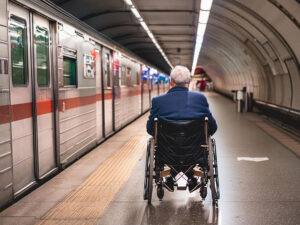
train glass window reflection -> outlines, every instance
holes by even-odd
[[[116,87],[120,85],[119,77],[120,75],[120,62],[117,56],[114,60],[114,64],[113,66],[114,70],[113,77],[113,85]]]
[[[76,59],[71,58],[67,57],[64,57],[63,60],[64,79],[64,86],[76,86]]]
[[[136,72],[136,84],[139,84],[139,72]]]
[[[110,58],[109,53],[106,53],[105,56],[105,64],[104,68],[105,74],[105,85],[106,87],[110,87],[111,86],[110,77]]]
[[[132,85],[136,85],[138,83],[137,80],[138,79],[137,74],[139,74],[135,71],[133,71],[132,70],[131,75],[132,73],[131,80]]]
[[[49,43],[48,30],[37,26],[35,32],[36,53],[37,76],[37,81],[39,86],[47,86],[49,81]]]
[[[11,65],[12,81],[13,85],[25,85],[27,82],[27,57],[26,52],[27,54],[26,47],[27,46],[26,39],[26,24],[24,20],[19,19],[12,17],[10,19],[10,27],[11,61]]]
[[[131,72],[132,72],[130,67],[127,67],[126,70],[126,80],[127,86],[131,86]]]
[[[121,85],[126,85],[126,67],[123,65],[121,68]]]

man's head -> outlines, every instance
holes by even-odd
[[[190,72],[187,67],[182,66],[178,65],[174,67],[174,68],[171,72],[170,77],[171,75],[171,85],[172,87],[177,86],[184,86],[188,88],[188,87],[190,80],[190,76],[191,76]]]

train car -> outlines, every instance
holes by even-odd
[[[5,206],[72,162],[97,145],[148,110],[151,105],[151,98],[158,95],[159,85],[165,93],[168,82],[158,82],[154,85],[149,73],[142,69],[159,71],[140,58],[100,34],[62,10],[58,11],[52,4],[33,0],[27,1],[0,1],[0,208]]]

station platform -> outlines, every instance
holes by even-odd
[[[218,130],[214,136],[217,144],[220,186],[221,196],[218,208],[213,207],[209,193],[206,200],[202,201],[198,191],[191,193],[187,191],[176,191],[172,193],[165,191],[165,198],[159,202],[154,188],[152,205],[148,205],[143,199],[143,189],[146,142],[149,137],[145,130],[145,126],[148,114],[146,114],[94,149],[50,180],[0,213],[0,224],[92,224],[115,225],[156,224],[180,225],[187,224],[251,225],[272,225],[276,224],[293,225],[300,224],[300,166],[299,162],[300,148],[299,140],[282,130],[262,116],[254,113],[237,113],[233,101],[215,93],[206,93],[211,110],[218,123]]]

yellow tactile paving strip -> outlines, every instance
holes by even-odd
[[[300,157],[300,143],[296,140],[292,138],[283,132],[279,131],[278,128],[276,128],[264,122],[259,122],[255,123],[270,135],[280,142],[282,144],[291,150],[299,157]]]
[[[109,204],[125,182],[127,181],[136,164],[143,154],[146,148],[147,136],[139,134],[129,139],[116,153],[115,153],[95,170],[77,189],[72,192],[61,202],[55,207],[50,210],[37,224],[53,225],[60,224],[66,225],[67,224],[83,225],[90,224],[95,224]]]

